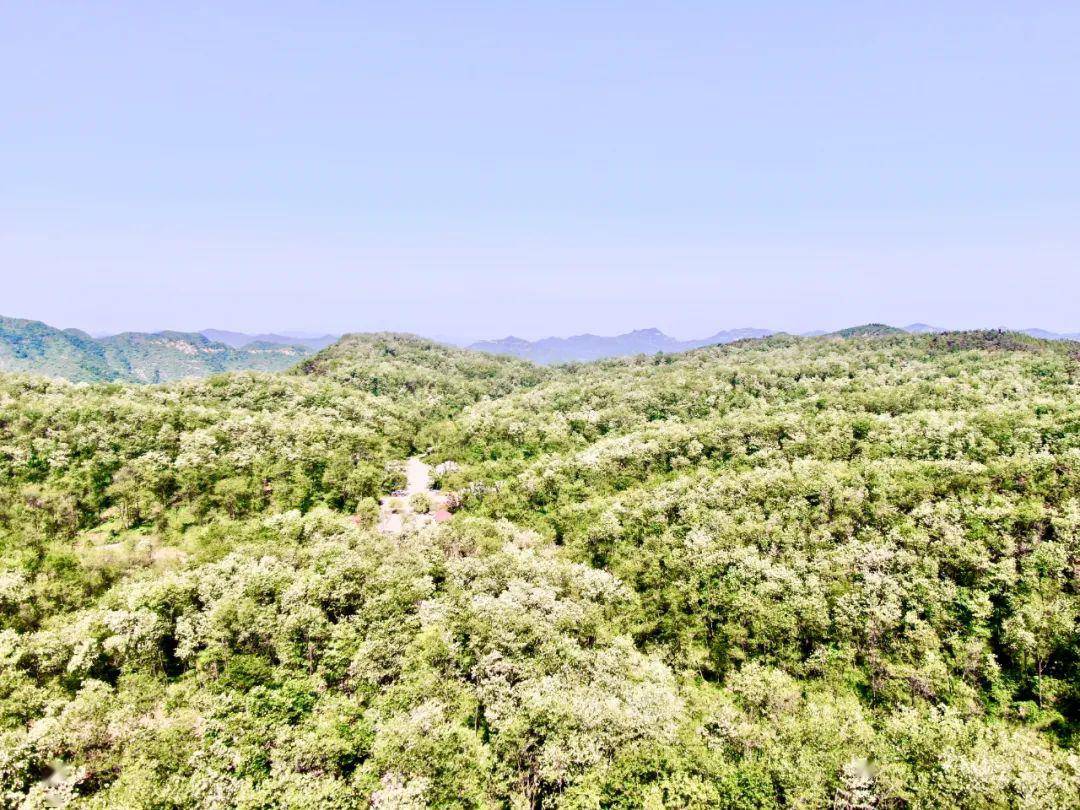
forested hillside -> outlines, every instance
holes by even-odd
[[[157,383],[238,370],[279,371],[289,368],[313,351],[309,346],[255,341],[238,348],[208,339],[201,334],[181,332],[127,333],[97,339],[77,329],[61,330],[37,321],[0,317],[0,372],[26,372],[78,382],[116,381],[142,383]]]
[[[1080,799],[1080,345],[999,332],[907,335],[874,328],[812,339],[778,336],[690,352],[544,368],[392,334],[348,336],[284,374],[236,373],[165,385],[72,384],[22,376],[0,378],[0,804],[11,807],[738,808],[1076,807]],[[438,486],[455,493],[453,518],[399,534],[377,531],[378,498],[402,486],[402,461],[415,454],[436,466]]]

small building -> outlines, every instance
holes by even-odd
[[[434,513],[433,517],[436,522],[440,523],[445,522],[450,520],[452,516],[451,512],[445,509],[440,509]]]

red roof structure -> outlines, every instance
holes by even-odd
[[[445,509],[441,509],[434,513],[433,517],[436,522],[445,522],[449,520],[453,516],[449,511]]]

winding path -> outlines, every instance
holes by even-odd
[[[408,496],[421,492],[431,492],[431,467],[418,457],[414,456],[408,459],[406,465],[406,472],[407,482],[406,491]]]
[[[409,526],[420,526],[434,521],[433,513],[445,507],[446,495],[431,488],[431,467],[415,455],[406,461],[406,485],[404,495],[383,497],[380,501],[380,512],[378,528],[381,532],[389,534],[399,534]],[[427,514],[416,514],[409,503],[409,498],[418,493],[427,494],[432,503],[432,512]]]

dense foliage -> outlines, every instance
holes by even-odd
[[[9,376],[0,386],[0,803],[14,807],[563,807],[1075,807],[1080,799],[1080,367],[1076,347],[994,332],[915,336],[872,333],[850,339],[778,337],[693,352],[543,369],[395,335],[350,336],[285,375],[236,374],[165,386],[75,385]],[[374,531],[375,498],[400,485],[400,460],[423,451],[462,503],[451,521],[392,536]]]

